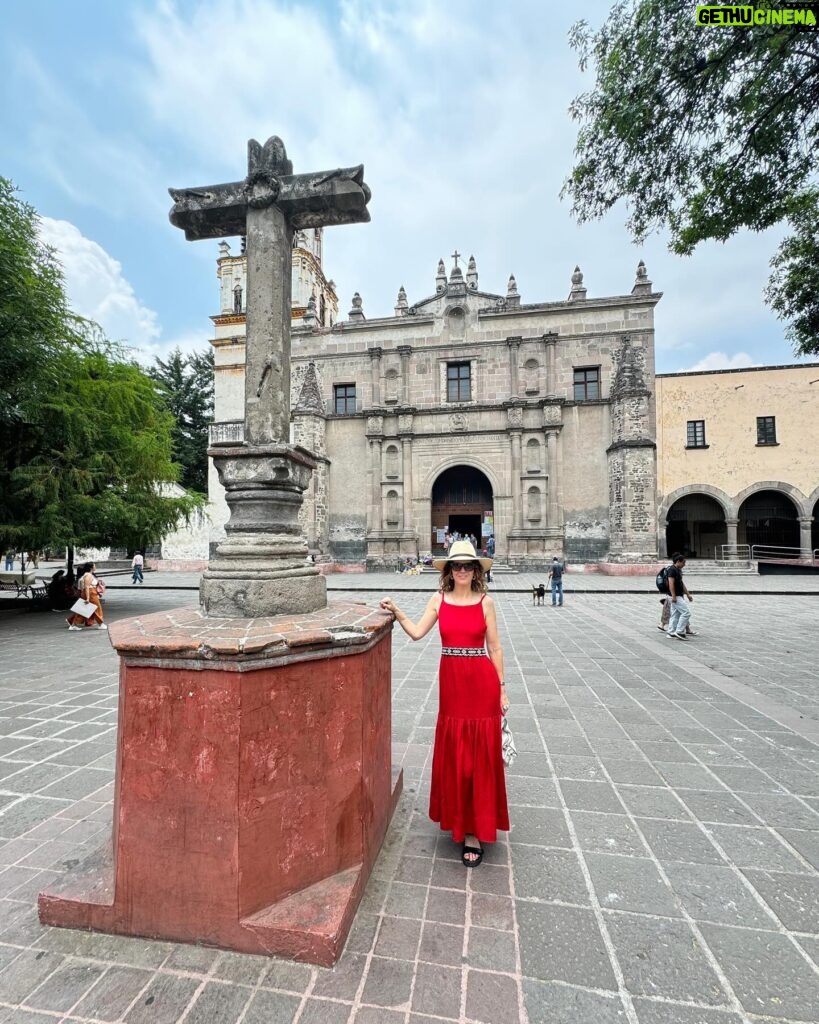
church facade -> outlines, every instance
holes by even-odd
[[[430,295],[412,302],[400,288],[392,317],[368,318],[357,292],[346,319],[338,319],[336,292],[321,270],[321,232],[307,231],[294,238],[292,347],[291,440],[314,453],[318,461],[301,513],[310,550],[324,561],[393,569],[402,560],[440,552],[446,531],[476,536],[483,547],[493,535],[497,560],[519,567],[541,568],[555,554],[572,562],[653,561],[658,557],[655,424],[654,309],[659,299],[641,262],[629,293],[605,298],[589,298],[577,268],[566,300],[524,302],[513,276],[500,292],[480,287],[476,261],[453,254],[449,271],[440,260]],[[245,260],[222,242],[218,263],[221,311],[215,317],[215,415],[211,443],[229,443],[243,436]],[[211,550],[224,533],[227,510],[216,475],[211,471]]]

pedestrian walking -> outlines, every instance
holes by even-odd
[[[563,565],[555,555],[554,555],[550,568],[547,580],[551,585],[551,602],[552,606],[558,605],[563,607]]]
[[[689,604],[693,599],[683,580],[683,569],[686,563],[685,557],[679,553],[675,553],[672,557],[673,564],[667,570],[667,579],[669,590],[669,601],[671,608],[667,634],[668,638],[686,641],[686,632],[691,615]]]
[[[140,552],[136,552],[133,557],[132,562],[132,584],[144,584],[143,570],[144,564],[144,557]]]
[[[96,568],[94,563],[88,562],[82,568],[80,578],[77,584],[77,591],[83,600],[95,606],[95,611],[88,616],[75,612],[67,619],[69,631],[76,631],[86,628],[97,628],[106,631],[108,627],[105,623],[99,594],[101,581],[96,577]]]
[[[7,551],[4,556],[4,571],[13,571],[14,567],[15,553],[14,551]]]
[[[381,607],[391,612],[405,633],[413,640],[424,638],[438,621],[442,647],[439,669],[439,706],[434,743],[429,816],[461,846],[462,863],[471,869],[482,862],[483,844],[497,841],[497,830],[510,830],[502,753],[501,726],[509,705],[504,680],[504,665],[493,600],[487,595],[484,575],[491,565],[491,559],[478,557],[470,541],[455,541],[446,557],[432,561],[440,573],[438,592],[429,601],[419,621],[415,623],[388,597],[381,600]]]

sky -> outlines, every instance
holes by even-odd
[[[367,317],[391,315],[401,284],[411,304],[434,293],[437,262],[455,251],[476,257],[480,289],[503,294],[512,272],[524,303],[566,299],[575,265],[581,266],[589,298],[630,293],[641,257],[656,290],[665,293],[655,313],[658,373],[797,362],[782,325],[762,302],[769,262],[781,236],[776,229],[703,246],[687,259],[670,254],[661,235],[637,247],[629,240],[622,208],[593,224],[577,225],[559,191],[572,167],[576,128],[567,111],[571,100],[594,84],[590,72],[582,74],[567,38],[571,24],[581,16],[593,27],[602,25],[610,4],[593,0],[574,6],[534,0],[474,0],[468,6],[439,0],[116,0],[28,0],[5,8],[0,50],[4,68],[0,117],[0,174],[11,179],[42,217],[42,235],[61,255],[70,303],[146,363],[174,349],[203,350],[212,334],[209,316],[218,312],[217,241],[188,242],[168,221],[168,189],[240,180],[246,173],[246,140],[281,135],[296,172],[364,164],[372,222],[325,230],[324,272],[337,283],[340,319],[346,318],[354,291],[360,292]]]

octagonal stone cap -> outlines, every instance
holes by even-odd
[[[324,608],[308,614],[249,619],[205,617],[199,608],[180,608],[123,620],[111,624],[109,634],[113,648],[129,663],[192,660],[205,662],[209,668],[220,668],[220,663],[252,669],[280,659],[298,659],[316,651],[352,654],[369,648],[392,629],[392,615],[379,609],[347,601],[332,601]]]

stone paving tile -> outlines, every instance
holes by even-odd
[[[340,962],[333,970],[182,945],[40,927],[33,902],[38,890],[104,842],[110,828],[117,696],[116,658],[103,637],[93,649],[45,618],[0,609],[0,642],[10,652],[0,665],[0,1021],[59,1021],[68,1001],[71,1024],[94,1021],[185,1022],[413,1024],[452,1021],[589,1024],[766,1024],[814,1020],[819,972],[816,892],[819,870],[819,653],[813,598],[700,596],[695,609],[701,633],[696,645],[671,644],[657,634],[655,595],[608,598],[574,592],[559,617],[547,618],[505,583],[495,588],[519,757],[507,774],[512,832],[487,852],[481,868],[467,873],[455,845],[425,817],[436,704],[437,637],[412,644],[398,631],[393,640],[394,756],[405,765],[405,792]],[[112,618],[196,603],[194,592],[113,589],[105,611]],[[416,616],[427,599],[422,588],[401,594],[401,606]]]
[[[706,924],[701,929],[707,944],[715,955],[745,1010],[750,1013],[797,1021],[816,1022],[816,1008],[819,1004],[819,977],[799,954],[796,947],[786,936],[770,932],[759,932]]]
[[[606,921],[624,977],[626,988],[634,995],[648,995],[688,1001],[697,1001],[711,1005],[726,1005],[727,997],[692,929],[683,920],[649,919],[630,914],[606,913]]]

